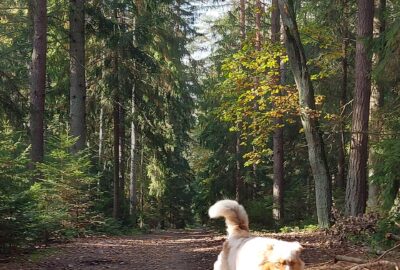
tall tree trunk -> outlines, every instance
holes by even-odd
[[[357,0],[358,12],[357,35],[356,47],[355,70],[355,89],[353,105],[352,128],[351,145],[349,159],[349,165],[346,190],[346,204],[345,211],[347,215],[356,216],[365,213],[367,194],[367,182],[366,175],[367,171],[368,145],[368,130],[369,108],[371,89],[371,58],[368,52],[368,42],[372,36],[373,24],[374,5],[373,0]]]
[[[113,217],[117,220],[120,216],[120,210],[121,206],[120,195],[121,195],[120,190],[120,146],[120,116],[119,95],[118,70],[118,61],[117,57],[118,57],[117,53],[114,53],[113,65],[113,74],[116,78],[113,85],[114,89],[113,98],[113,121],[114,125],[113,130],[114,136],[113,140],[114,158],[114,170],[113,181],[114,185],[113,212]]]
[[[256,0],[256,9],[255,20],[256,34],[256,38],[255,47],[257,51],[261,50],[262,37],[261,28],[261,20],[263,12],[264,12],[263,9],[262,5],[261,0]]]
[[[32,60],[30,70],[31,77],[30,102],[30,132],[32,149],[31,147],[31,161],[34,168],[36,162],[42,162],[44,155],[44,119],[45,97],[46,73],[47,34],[47,0],[32,0],[33,16],[33,26],[34,30],[33,35],[33,43]],[[37,176],[33,178],[36,180]]]
[[[338,146],[337,172],[336,179],[336,187],[344,191],[345,185],[345,125],[346,105],[347,101],[348,69],[347,50],[348,52],[348,27],[347,18],[343,18],[343,23],[341,28],[343,37],[342,40],[342,58],[341,63],[342,71],[342,75],[341,92],[339,104],[339,115],[338,134],[337,138]],[[343,14],[347,14],[347,0],[342,0],[342,8]]]
[[[235,198],[238,202],[242,200],[242,189],[244,185],[243,180],[241,173],[241,150],[240,143],[241,145],[240,134],[240,130],[241,128],[239,123],[237,123],[237,127],[238,131],[236,133],[235,149],[236,163],[235,178],[236,188],[235,192],[236,198]],[[239,9],[240,15],[239,21],[240,25],[240,29],[242,45],[246,37],[246,28],[245,21],[246,23],[245,15],[246,1],[244,0],[240,0],[240,11]]]
[[[144,138],[143,134],[144,134],[143,130],[143,126],[141,127],[140,146],[140,173],[139,171],[140,179],[140,207],[141,215],[143,215],[144,211],[145,187],[145,181],[146,177],[144,173],[145,169],[144,171]],[[143,221],[144,221],[142,217],[141,219],[140,226],[142,228],[144,224]]]
[[[245,39],[246,37],[246,0],[240,0],[239,13],[240,32],[242,43]]]
[[[125,130],[125,110],[123,104],[124,104],[122,100],[119,100],[119,122],[120,120],[119,127],[119,184],[121,205],[125,207]]]
[[[135,99],[136,95],[136,84],[137,83],[133,82],[131,97],[131,123],[130,158],[131,156],[130,163],[130,170],[129,193],[129,213],[132,220],[136,225],[136,213],[138,209],[137,204],[138,199],[137,198],[137,187],[138,173],[137,169],[138,169],[137,165],[138,161],[137,136],[137,129],[136,124],[137,120]],[[138,47],[137,40],[135,35],[133,35],[133,39],[132,41],[134,46]],[[136,17],[134,17],[132,26],[133,30],[136,30]]]
[[[99,104],[100,108],[99,121],[99,135],[98,154],[98,160],[100,167],[103,163],[103,150],[104,132],[104,108],[100,100]],[[102,100],[102,97],[101,98]]]
[[[137,151],[137,147],[136,142],[137,142],[136,125],[135,126],[136,118],[135,95],[135,84],[132,89],[131,106],[131,118],[132,116],[131,125],[131,150],[130,154],[131,158],[130,163],[130,171],[129,202],[129,211],[131,218],[135,219],[137,203],[137,173],[136,169],[137,155],[136,156]]]
[[[283,198],[284,176],[284,160],[283,137],[283,127],[278,127],[274,130],[273,139],[273,218],[275,223],[279,224],[283,219]],[[271,9],[271,41],[274,43],[280,43],[280,16],[279,11],[278,0],[273,0]],[[280,71],[274,81],[278,86],[281,82]],[[282,118],[278,118],[275,120],[275,124],[281,126],[283,122]],[[281,61],[278,58],[277,61]]]
[[[370,104],[370,117],[369,121],[370,139],[371,143],[376,143],[380,141],[381,136],[379,135],[382,130],[383,122],[379,114],[379,112],[383,106],[384,88],[379,81],[375,81],[372,85]],[[375,0],[375,12],[373,28],[374,37],[378,37],[382,35],[385,30],[386,25],[385,20],[386,0]],[[374,211],[379,207],[379,197],[380,191],[379,186],[371,181],[369,181],[368,190],[368,199],[367,203],[369,210]],[[369,148],[369,170],[368,175],[370,180],[374,174],[374,168],[379,161],[376,154],[374,146]],[[373,55],[373,64],[377,65],[382,57],[382,52],[378,52]]]
[[[331,184],[324,148],[323,142],[316,117],[312,113],[315,109],[315,103],[314,90],[312,85],[307,67],[307,63],[303,47],[301,42],[293,9],[288,0],[278,0],[280,12],[284,26],[286,37],[286,47],[291,67],[299,94],[299,103],[301,111],[301,119],[308,147],[309,159],[312,172],[315,183],[316,204],[319,227],[328,227],[330,224],[331,196]]]
[[[85,17],[84,6],[85,0],[70,0],[70,115],[71,133],[73,137],[78,137],[78,140],[72,148],[73,153],[84,149],[86,140],[86,96],[85,73]]]

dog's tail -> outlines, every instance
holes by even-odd
[[[231,237],[249,237],[249,227],[248,216],[243,206],[237,202],[233,200],[222,200],[217,202],[209,208],[209,214],[210,218],[224,217],[227,228],[228,236]]]

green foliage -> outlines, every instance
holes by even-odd
[[[373,247],[379,249],[377,250],[382,250],[382,248],[387,248],[392,247],[393,243],[392,241],[387,239],[386,236],[388,232],[398,235],[400,231],[398,224],[400,221],[400,215],[398,211],[397,212],[390,215],[389,216],[378,221],[377,227],[377,231],[367,240]]]
[[[0,251],[7,252],[13,246],[23,246],[40,241],[46,242],[52,239],[63,239],[85,234],[89,230],[96,229],[102,225],[104,218],[93,210],[94,203],[97,195],[95,190],[98,176],[90,172],[91,164],[88,154],[84,152],[74,155],[69,152],[75,140],[64,132],[49,139],[49,150],[43,163],[36,165],[38,173],[41,177],[36,183],[32,184],[31,170],[29,168],[28,148],[21,142],[21,138],[7,123],[3,123],[0,138],[0,170],[1,174],[0,187]]]
[[[36,214],[35,209],[36,203],[28,191],[30,184],[30,173],[28,170],[29,159],[28,154],[29,148],[23,142],[23,137],[18,133],[13,130],[8,122],[2,122],[0,136],[0,253],[9,251],[12,246],[16,246],[34,241],[38,237],[32,230],[36,221]]]
[[[263,161],[263,157],[268,156],[272,154],[268,144],[268,139],[277,127],[281,127],[283,124],[277,124],[277,119],[282,118],[290,123],[294,122],[292,116],[297,115],[298,102],[297,93],[293,88],[293,86],[280,84],[280,61],[287,62],[287,57],[282,46],[266,41],[260,50],[256,50],[251,42],[245,43],[241,50],[224,59],[221,66],[221,72],[222,82],[216,85],[215,93],[215,97],[221,100],[220,107],[215,108],[221,120],[231,123],[230,131],[240,132],[242,139],[242,145],[248,145],[252,146],[251,151],[243,154],[244,158],[246,159],[245,166],[249,166],[253,164],[259,164]]]
[[[250,219],[252,224],[252,228],[254,228],[258,226],[256,225],[263,227],[263,228],[267,227],[272,228],[274,227],[274,221],[272,217],[272,196],[265,196],[264,198],[260,198],[255,200],[253,200],[246,202],[245,207],[246,207],[249,218]]]
[[[31,187],[31,191],[38,203],[39,218],[41,222],[41,229],[47,239],[63,237],[67,238],[77,235],[83,235],[86,229],[93,221],[94,213],[92,213],[93,203],[96,194],[95,190],[98,176],[94,175],[90,172],[91,166],[89,155],[84,152],[76,154],[72,154],[70,150],[76,140],[65,132],[61,132],[50,139],[48,143],[50,149],[43,163],[36,165],[41,179]]]
[[[149,186],[149,195],[154,197],[158,199],[162,198],[165,192],[166,188],[166,176],[165,169],[162,164],[158,164],[160,163],[153,157],[149,164],[147,166],[147,175],[149,178],[150,183]]]
[[[310,225],[306,225],[302,228],[301,228],[298,226],[291,227],[289,226],[285,226],[280,228],[280,232],[284,233],[299,232],[314,232],[319,230],[319,228],[317,225],[311,224]]]
[[[383,188],[383,192],[382,197],[384,204],[385,210],[389,210],[392,207],[400,186],[400,174],[398,170],[398,165],[400,161],[400,141],[396,138],[391,139],[386,139],[382,141],[375,146],[379,162],[376,163],[374,169],[375,172],[372,180],[376,183]]]

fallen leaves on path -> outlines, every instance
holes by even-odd
[[[224,236],[205,230],[172,230],[163,232],[158,232],[145,235],[113,237],[94,237],[77,239],[68,243],[51,245],[48,249],[54,250],[54,252],[44,252],[45,256],[33,261],[26,257],[14,262],[0,262],[0,269],[9,270],[25,269],[29,270],[78,269],[86,270],[97,269],[144,270],[211,270],[224,240]],[[308,233],[266,234],[260,235],[291,241],[298,241],[306,248],[301,255],[306,263],[306,269],[348,269],[355,265],[350,263],[333,261],[335,255],[345,255],[368,259],[369,257],[367,248],[353,245],[342,241],[338,241],[323,232],[312,232]],[[395,260],[400,258],[399,253],[392,255]]]

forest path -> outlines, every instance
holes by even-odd
[[[170,230],[163,232],[158,232],[144,235],[112,237],[93,237],[77,239],[68,243],[54,244],[39,252],[39,256],[26,256],[10,262],[0,262],[0,269],[8,270],[27,269],[35,270],[42,269],[48,270],[69,269],[80,269],[84,270],[95,269],[146,270],[211,270],[222,245],[224,237],[218,234],[204,230]],[[333,256],[339,254],[365,258],[367,253],[361,246],[353,246],[348,243],[336,241],[322,232],[312,232],[308,233],[267,234],[267,236],[290,241],[298,241],[306,248],[301,255],[306,263],[306,269],[345,269],[349,264],[339,263],[333,264]]]
[[[213,262],[216,258],[223,241],[223,237],[203,230],[169,230],[171,231],[153,233],[144,235],[113,237],[93,237],[77,239],[68,243],[51,245],[48,251],[41,252],[47,255],[41,255],[36,258],[19,262],[5,263],[0,263],[0,269],[14,270],[21,269],[28,269],[32,270],[41,269],[51,270],[56,269],[80,269],[87,270],[91,269],[150,270],[185,270],[212,269]]]

